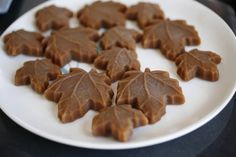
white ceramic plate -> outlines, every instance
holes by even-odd
[[[165,116],[156,124],[135,129],[129,142],[124,143],[118,142],[111,138],[97,137],[92,136],[91,131],[91,121],[96,112],[90,111],[82,118],[71,123],[65,124],[60,123],[57,117],[57,107],[54,103],[47,100],[41,95],[37,94],[28,86],[15,87],[14,82],[14,75],[16,70],[26,61],[35,59],[36,58],[23,55],[15,57],[9,57],[4,52],[2,39],[5,34],[18,29],[22,28],[33,31],[37,30],[34,24],[34,15],[37,10],[48,5],[53,4],[69,8],[75,12],[85,5],[91,3],[92,0],[81,1],[75,0],[56,0],[44,3],[31,10],[14,22],[3,34],[0,41],[0,102],[1,108],[12,120],[33,133],[51,140],[70,145],[81,147],[101,149],[124,149],[140,147],[161,143],[184,135],[198,128],[210,120],[220,112],[227,104],[233,95],[236,87],[236,40],[234,34],[223,20],[210,10],[197,2],[188,0],[159,0],[158,2],[163,9],[167,17],[174,19],[185,19],[190,24],[195,26],[202,40],[202,44],[196,48],[203,50],[209,50],[217,52],[223,59],[221,64],[219,64],[220,80],[214,83],[201,80],[196,78],[189,82],[183,82],[176,73],[176,65],[162,56],[159,50],[143,49],[139,45],[137,49],[138,57],[141,63],[141,68],[143,71],[145,67],[149,67],[153,70],[166,70],[170,73],[171,77],[178,79],[185,95],[186,99],[186,103],[181,106],[168,106]],[[92,65],[81,63],[71,62],[66,68],[70,66],[78,66],[88,71]],[[122,0],[123,3],[129,5],[137,3],[137,0]],[[71,26],[78,26],[76,18],[71,20]],[[135,27],[134,23],[128,22],[127,27]],[[186,49],[191,49],[196,47],[189,47]]]

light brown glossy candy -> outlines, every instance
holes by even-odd
[[[221,61],[221,57],[215,53],[210,51],[203,51],[195,49],[193,50],[185,53],[176,58],[177,72],[181,78],[185,81],[188,81],[195,77],[198,77],[205,80],[212,81],[217,81],[219,78],[219,72],[217,68],[217,63],[218,65]]]
[[[160,19],[164,19],[164,12],[163,12],[158,4],[141,2],[135,5],[134,5],[127,9],[126,14],[127,18],[133,20],[137,20],[138,24],[140,28],[144,28],[154,22],[155,20]]]
[[[135,30],[133,29],[128,29],[124,27],[120,26],[118,26],[110,29],[104,33],[101,39],[101,45],[103,49],[109,49],[114,46],[120,47],[122,48],[126,48],[135,51],[136,46],[136,42],[138,42],[141,38],[141,34]]]
[[[58,7],[54,5],[52,5],[41,9],[38,11],[37,11],[35,16],[36,18],[36,24],[39,30],[42,31],[46,31],[50,29],[59,29],[63,27],[68,27],[69,25],[69,20],[73,15],[73,13],[69,10],[65,8],[61,7]]]
[[[138,60],[137,59],[137,54],[125,48],[113,47],[110,49],[101,51],[97,58],[95,59],[94,63],[95,67],[99,68],[100,69],[104,69],[107,71],[107,75],[111,78],[112,82],[113,82],[121,78],[126,71],[134,70],[138,70],[140,69],[140,65]]]
[[[50,37],[45,40],[44,43],[46,44],[45,55],[45,56],[49,58],[56,64],[60,66],[63,66],[72,60],[74,60],[91,63],[93,62],[97,55],[97,49],[95,40],[96,41],[97,41],[99,37],[96,31],[89,28],[80,27],[76,28],[65,28],[58,31],[53,32]]]
[[[105,136],[112,135],[116,140],[123,141],[127,141],[132,134],[132,132],[133,128],[134,128],[148,124],[148,121],[144,114],[140,111],[136,109],[134,109],[129,105],[118,105],[120,106],[115,106],[109,107],[105,109],[100,113],[93,118],[92,127],[92,131],[93,135],[98,136]]]
[[[98,73],[94,70],[87,72],[81,69],[77,68],[75,69],[71,69],[71,72],[62,76],[53,82],[47,89],[44,94],[46,98],[57,103],[58,107],[58,116],[61,122],[65,123],[70,122],[82,117],[86,114],[88,110],[92,109],[98,111],[107,107],[111,105],[112,102],[113,92],[110,86],[110,79],[104,74]]]
[[[182,90],[177,80],[170,78],[168,72],[162,71],[150,71],[149,69],[145,69],[145,72],[135,71],[129,71],[124,74],[123,79],[118,82],[117,94],[116,101],[118,105],[126,104],[130,104],[144,113],[149,120],[149,123],[154,123],[161,119],[161,118],[165,113],[166,104],[183,104],[185,100],[183,95]]]
[[[4,40],[6,52],[8,55],[15,56],[20,54],[24,54],[34,56],[42,56],[43,54],[43,47],[41,43],[42,39],[43,41],[43,37],[40,33],[27,31],[21,29],[20,30],[14,31],[8,34],[4,37]]]
[[[125,18],[126,20],[124,13],[126,10],[126,6],[120,3],[116,2],[109,1],[105,2],[99,1],[97,1],[89,5],[87,5],[77,13],[79,14],[77,15],[81,24],[87,27],[93,28],[94,29],[98,29],[103,27],[108,28],[116,26],[123,26],[125,23]]]
[[[26,85],[30,84],[33,89],[37,92],[39,93],[43,93],[46,89],[49,84],[49,81],[56,79],[58,75],[59,76],[61,74],[60,69],[58,66],[53,64],[50,60],[46,59],[41,59],[43,60],[28,61],[24,63],[23,67],[19,69],[16,71],[15,80],[15,85],[19,86],[20,85]]]
[[[149,26],[150,27],[145,28],[142,41],[142,44],[144,48],[160,48],[161,51],[163,55],[167,58],[171,60],[175,60],[175,58],[179,55],[184,52],[184,47],[187,45],[199,45],[200,43],[200,37],[199,37],[197,32],[193,26],[187,25],[188,24],[184,21],[180,20],[175,20],[173,21],[168,19],[166,20],[157,20],[154,24]]]

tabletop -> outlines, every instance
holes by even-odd
[[[210,156],[219,157],[223,156],[232,157],[236,156],[236,106],[235,108],[236,100],[236,93],[224,110],[212,120],[200,128],[193,132],[182,137],[165,143],[138,149],[124,150],[95,150],[73,147],[53,142],[33,134],[19,126],[11,120],[0,110],[0,156],[3,157],[42,157],[40,156],[49,157],[53,156],[62,157],[72,157],[80,155],[84,157],[89,156],[107,156],[111,157],[130,156],[139,157],[143,156],[148,157],[156,156],[175,157],[206,157]],[[4,14],[0,14],[0,34],[15,20],[29,9],[45,1],[46,0],[13,0],[13,1],[8,12]],[[236,34],[236,19],[234,9],[224,3],[214,0],[197,0],[210,8],[223,18]]]

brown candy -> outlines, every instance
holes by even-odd
[[[4,38],[5,48],[8,55],[17,56],[15,55],[24,54],[35,56],[42,56],[43,54],[43,47],[41,44],[42,39],[43,41],[43,36],[40,34],[36,32],[31,32],[20,29],[21,30],[14,31],[11,33],[7,34]]]
[[[212,81],[217,81],[219,78],[219,72],[216,65],[220,63],[221,61],[221,57],[215,53],[214,52],[206,51],[202,51],[195,49],[193,50],[185,53],[176,58],[176,65],[178,66],[177,71],[177,72],[181,78],[185,81],[188,81],[195,77],[198,77],[205,80]]]
[[[90,28],[98,29],[102,27],[109,28],[115,26],[120,26],[125,24],[125,17],[124,13],[126,10],[126,6],[120,3],[116,2],[109,1],[105,2],[97,1],[89,5],[85,6],[83,9],[78,12],[78,17],[80,21],[81,24],[87,27],[92,27]]]
[[[92,127],[92,131],[93,135],[98,136],[106,136],[111,134],[116,140],[123,141],[123,142],[128,140],[132,133],[133,128],[141,126],[148,124],[148,121],[144,114],[140,111],[136,109],[134,109],[129,105],[118,105],[120,106],[115,106],[109,107],[105,109],[100,113],[93,118]]]
[[[144,48],[160,48],[161,51],[168,59],[173,60],[180,54],[184,52],[184,46],[187,45],[196,45],[200,44],[200,39],[197,32],[194,28],[195,27],[187,25],[185,21],[179,20],[175,20],[173,21],[168,19],[166,20],[157,20],[156,23],[146,28],[145,28],[142,41],[142,44]]]
[[[170,78],[168,72],[162,71],[150,71],[149,69],[145,69],[145,72],[135,71],[130,71],[125,73],[122,80],[118,82],[118,85],[116,101],[118,105],[126,104],[130,104],[144,113],[149,120],[149,123],[153,123],[159,120],[165,113],[166,104],[183,104],[185,100],[183,95],[182,90],[177,80]]]
[[[60,66],[63,66],[72,60],[72,59],[84,62],[92,63],[95,58],[96,58],[97,54],[97,50],[95,41],[97,41],[99,37],[96,31],[89,28],[79,27],[77,28],[65,28],[58,31],[53,32],[49,38],[44,41],[46,45],[45,56],[49,58],[56,64]]]
[[[112,103],[113,92],[110,86],[110,79],[104,74],[97,73],[94,69],[89,72],[87,72],[81,69],[77,68],[75,69],[71,69],[71,72],[62,76],[53,82],[47,89],[44,94],[46,98],[57,103],[58,105],[58,116],[60,120],[64,123],[73,121],[83,116],[87,113],[88,110],[92,109],[97,111],[111,105]]]
[[[135,20],[137,20],[138,24],[140,28],[143,28],[149,25],[155,21],[155,20],[160,19],[164,19],[164,12],[163,12],[158,4],[151,3],[147,3],[141,2],[135,5],[134,5],[127,9],[126,14],[128,19]]]
[[[96,67],[100,69],[106,69],[108,75],[111,79],[113,82],[121,78],[123,74],[127,71],[134,70],[138,70],[140,69],[140,65],[137,59],[137,54],[125,48],[113,47],[109,50],[105,50],[101,52],[95,60],[94,63],[95,67]]]
[[[136,42],[138,42],[141,38],[141,34],[138,32],[132,29],[128,29],[124,27],[120,26],[118,26],[110,29],[104,33],[101,39],[101,45],[103,49],[109,49],[114,46],[116,46],[129,49],[131,50],[135,50]]]
[[[50,60],[46,59],[41,59],[43,60],[28,61],[24,63],[23,67],[19,69],[16,71],[15,80],[15,85],[26,85],[31,84],[31,86],[35,91],[39,93],[43,93],[46,89],[49,84],[49,81],[52,80],[56,79],[57,76],[61,74],[60,69],[57,65],[52,64]]]
[[[46,7],[36,12],[36,24],[39,30],[42,31],[46,31],[50,29],[59,29],[63,27],[68,27],[69,25],[69,20],[73,15],[73,13],[69,10],[65,8],[59,7],[52,5],[47,7]]]

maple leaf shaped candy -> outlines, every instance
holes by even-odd
[[[26,30],[21,29],[20,30],[14,31],[8,34],[4,37],[5,48],[8,55],[15,56],[21,54],[25,54],[35,56],[42,56],[43,54],[43,47],[41,44],[42,39],[43,41],[43,36],[40,34],[36,32],[24,31]]]
[[[145,69],[145,72],[135,71],[130,71],[125,73],[122,80],[118,81],[118,85],[116,101],[118,105],[126,104],[130,104],[144,113],[149,120],[149,123],[153,123],[157,121],[165,114],[165,110],[166,104],[183,104],[185,100],[182,91],[181,87],[179,85],[177,80],[170,78],[168,72],[162,71],[150,71],[149,69]]]
[[[151,3],[147,3],[141,2],[135,5],[134,5],[127,9],[126,14],[128,19],[135,20],[137,20],[140,28],[143,28],[154,22],[157,19],[164,19],[164,12],[163,12],[158,4]]]
[[[195,76],[205,80],[212,81],[217,81],[219,78],[219,72],[216,65],[220,63],[221,61],[221,57],[215,53],[210,51],[201,51],[196,49],[192,50],[192,51],[184,53],[176,58],[176,65],[178,66],[177,71],[177,72],[181,78],[185,81],[188,81],[195,77]]]
[[[194,28],[195,27],[187,25],[185,21],[179,20],[175,20],[173,21],[168,19],[166,20],[157,20],[154,24],[149,26],[145,28],[142,40],[142,44],[144,48],[160,48],[161,51],[168,59],[173,60],[180,54],[184,52],[184,46],[187,45],[196,45],[200,44],[200,39],[197,32]]]
[[[90,5],[86,5],[83,9],[78,12],[78,17],[80,21],[81,24],[87,27],[93,28],[94,29],[98,29],[102,27],[109,28],[114,26],[118,26],[122,25],[122,27],[125,23],[126,18],[125,17],[124,13],[126,10],[126,6],[120,3],[116,2],[109,1],[105,2],[97,1]]]
[[[140,69],[140,65],[137,59],[137,54],[125,48],[113,47],[109,50],[107,50],[101,51],[101,52],[95,60],[94,63],[95,67],[99,68],[100,69],[106,69],[108,75],[111,79],[113,82],[121,78],[123,74],[127,71],[134,70],[138,70]]]
[[[57,103],[58,105],[58,116],[60,120],[64,123],[73,121],[83,116],[90,109],[97,110],[97,111],[111,105],[112,103],[113,92],[110,86],[110,79],[104,74],[97,73],[94,69],[89,72],[87,72],[81,69],[77,68],[75,69],[71,69],[71,72],[62,76],[53,82],[47,89],[44,94],[46,98]]]
[[[53,64],[50,60],[46,59],[41,59],[43,60],[28,61],[24,63],[23,67],[19,69],[16,71],[15,80],[15,85],[26,85],[31,84],[31,87],[36,91],[39,93],[43,93],[46,89],[49,84],[49,81],[55,79],[61,74],[60,69],[58,66]]]
[[[93,118],[92,127],[92,131],[93,135],[98,136],[106,136],[111,134],[114,138],[120,141],[127,141],[131,135],[132,133],[133,128],[141,126],[148,124],[148,121],[144,114],[140,111],[136,109],[134,109],[129,105],[118,105],[120,106],[115,106],[109,107],[105,109],[100,113]]]
[[[54,63],[60,65],[58,66],[63,66],[67,63],[71,61],[72,59],[85,62],[92,63],[95,58],[96,58],[97,54],[97,50],[95,41],[97,41],[99,37],[96,31],[89,28],[80,27],[76,28],[64,28],[59,30],[52,33],[51,36],[44,41],[44,45],[46,43],[45,56],[51,59]]]
[[[119,26],[112,28],[105,32],[103,35],[101,39],[101,45],[103,49],[109,49],[114,46],[116,46],[129,49],[131,50],[135,50],[136,46],[136,42],[138,42],[141,38],[141,34],[133,29],[128,29],[124,27],[120,26]]]
[[[42,10],[37,11],[35,17],[36,15],[36,24],[40,31],[46,31],[52,28],[53,29],[59,29],[63,27],[68,27],[69,25],[69,20],[73,15],[73,13],[69,10],[65,8],[59,7],[52,5],[47,7],[40,9]]]

